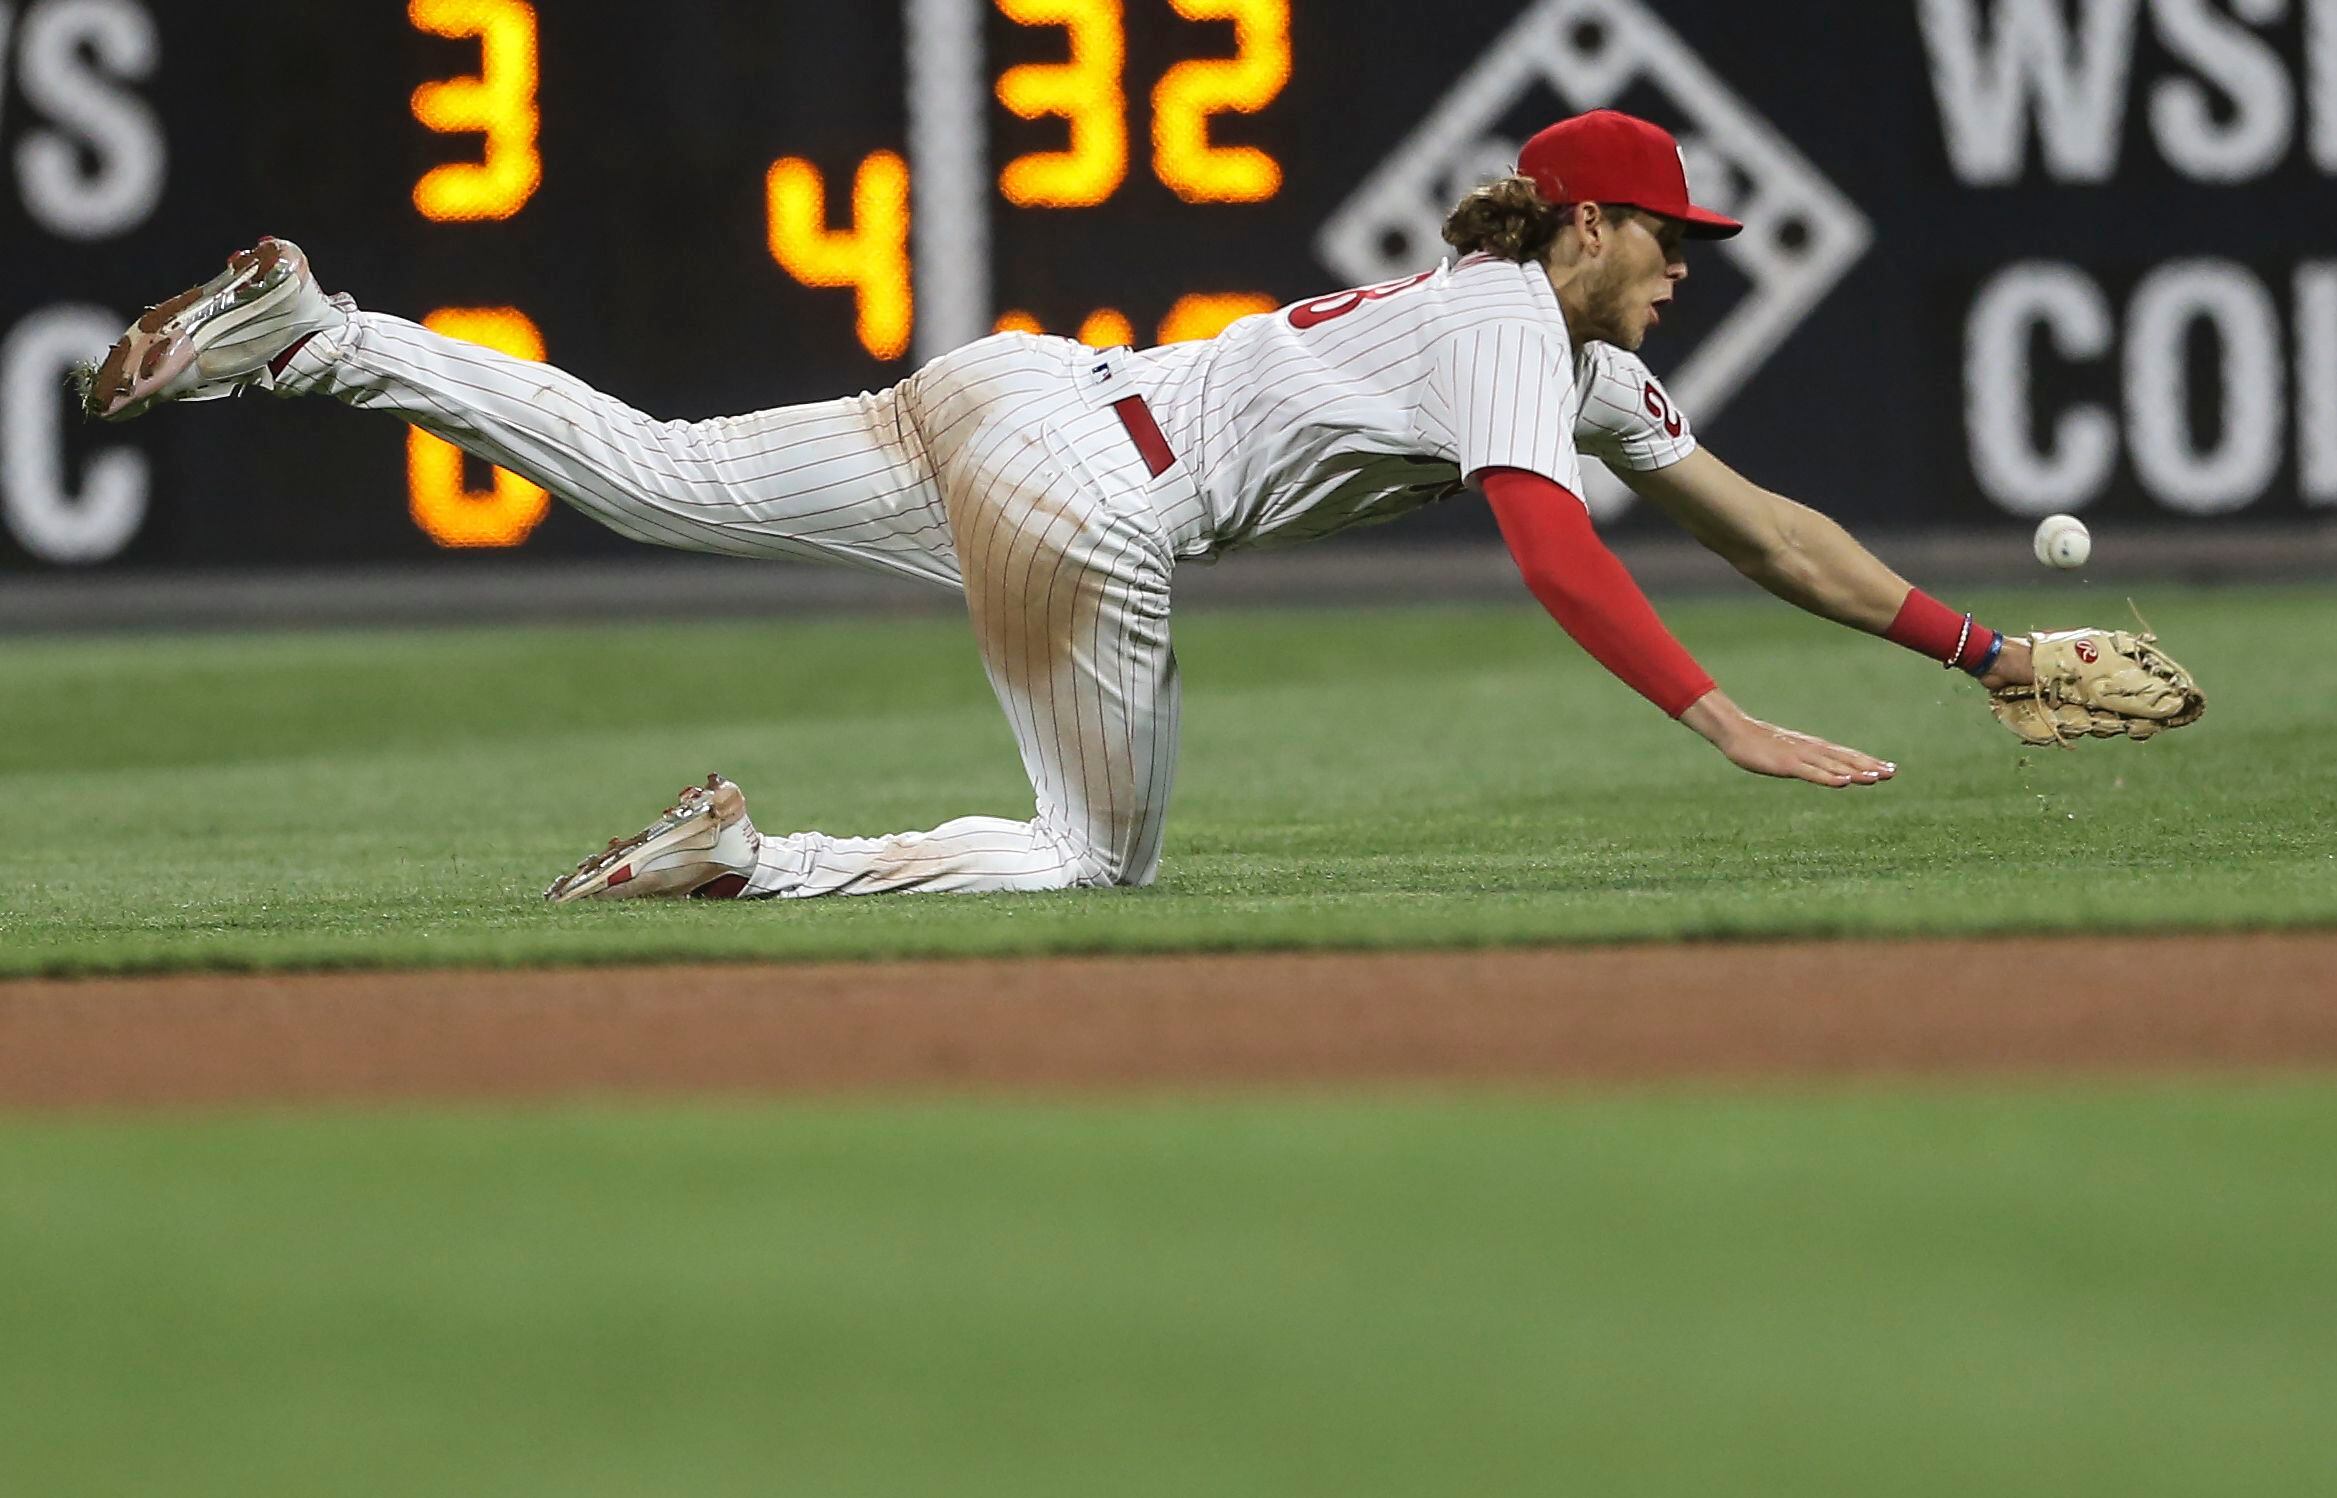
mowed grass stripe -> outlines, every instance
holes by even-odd
[[[1150,891],[547,910],[539,890],[605,836],[635,828],[683,783],[715,767],[746,784],[763,827],[865,834],[924,827],[966,812],[1026,815],[1030,795],[962,625],[943,619],[9,642],[0,653],[0,801],[16,813],[0,862],[0,974],[285,966],[472,964],[1567,942],[1648,938],[2309,925],[2337,922],[2337,666],[2325,648],[2336,593],[2165,590],[2145,606],[2211,695],[2205,722],[2156,743],[2026,753],[1986,721],[1973,683],[1763,599],[1674,605],[1666,614],[1734,696],[1755,713],[1894,757],[1902,778],[1878,790],[1836,794],[1747,777],[1605,676],[1529,606],[1203,614],[1178,628],[1188,687],[1183,764],[1162,883]],[[1977,602],[2012,625],[2123,615],[2123,601],[2067,585]]]

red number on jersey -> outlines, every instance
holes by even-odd
[[[1684,424],[1684,419],[1670,407],[1666,396],[1653,381],[1644,384],[1644,405],[1651,416],[1661,423],[1667,433],[1674,438],[1680,437]]]
[[[1382,299],[1419,284],[1437,273],[1433,269],[1407,278],[1339,292],[1295,306],[1289,311],[1289,321],[1293,327],[1302,331],[1346,315],[1365,302]]]

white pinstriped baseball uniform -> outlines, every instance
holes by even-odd
[[[949,353],[885,392],[701,422],[658,422],[564,373],[365,311],[292,356],[278,393],[328,393],[356,407],[388,411],[542,487],[622,534],[665,547],[865,566],[963,590],[984,662],[1038,798],[1032,820],[967,816],[926,831],[859,839],[766,833],[749,895],[998,890],[1150,883],[1157,871],[1176,752],[1179,691],[1168,618],[1174,562],[1381,521],[1460,491],[1464,475],[1495,465],[1535,471],[1580,494],[1578,445],[1614,466],[1652,470],[1694,450],[1685,421],[1636,357],[1600,343],[1575,351],[1543,268],[1477,255],[1405,282],[1351,291],[1240,320],[1212,339],[1133,353],[1029,334],[1000,334]],[[1149,449],[1138,427],[1158,421]]]

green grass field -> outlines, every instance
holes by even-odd
[[[2336,593],[2156,590],[2144,601],[2170,644],[2209,686],[2208,719],[2161,742],[2026,753],[1986,720],[1971,682],[1763,599],[1673,606],[1678,631],[1751,711],[1895,758],[1902,778],[1879,790],[1838,793],[1746,777],[1602,674],[1531,607],[1207,614],[1182,624],[1187,736],[1163,882],[1151,890],[1041,896],[545,908],[540,889],[608,835],[634,830],[680,785],[715,767],[744,783],[766,830],[898,831],[970,812],[1027,815],[1030,795],[961,623],[950,619],[9,642],[0,645],[0,801],[16,812],[0,860],[0,975],[137,969],[1504,943],[1646,937],[2315,924],[2337,921]],[[1979,601],[2005,623],[2120,622],[2124,602],[2075,586]]]
[[[2337,1092],[2272,1084],[2008,1093],[1608,1098],[783,1108],[18,1125],[0,1132],[0,1488],[17,1495],[749,1495],[1540,1495],[2260,1495],[2283,1498],[2337,1488],[2337,1442],[2327,1417],[2337,1341],[2327,1246],[2337,1238]]]
[[[2040,1495],[2300,1494],[2337,1487],[2326,1407],[2337,1344],[2327,1245],[2337,1239],[2337,1088],[2307,1079],[2236,1081],[1513,1096],[1394,1091],[1339,1097],[457,1110],[0,1122],[0,1491],[10,1495],[1089,1495]],[[962,627],[948,620],[0,642],[0,796],[16,815],[0,857],[0,972],[1440,944],[1690,936],[2337,923],[2337,669],[2326,652],[2333,592],[2162,592],[2144,604],[2211,693],[2206,722],[2155,744],[2025,754],[1982,717],[1970,682],[1763,601],[1671,607],[1679,632],[1750,709],[1896,758],[1897,784],[1843,794],[1745,777],[1599,673],[1530,608],[1206,614],[1184,624],[1186,759],[1162,885],[1096,895],[546,908],[544,882],[710,767],[746,783],[766,827],[881,832],[1029,802]],[[2119,601],[2073,590],[1981,600],[2008,624],[2112,618]]]

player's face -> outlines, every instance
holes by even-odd
[[[1675,220],[1637,212],[1614,224],[1589,308],[1596,330],[1589,335],[1628,350],[1638,350],[1650,330],[1661,322],[1662,308],[1671,302],[1678,283],[1688,274],[1684,259],[1685,224]]]

